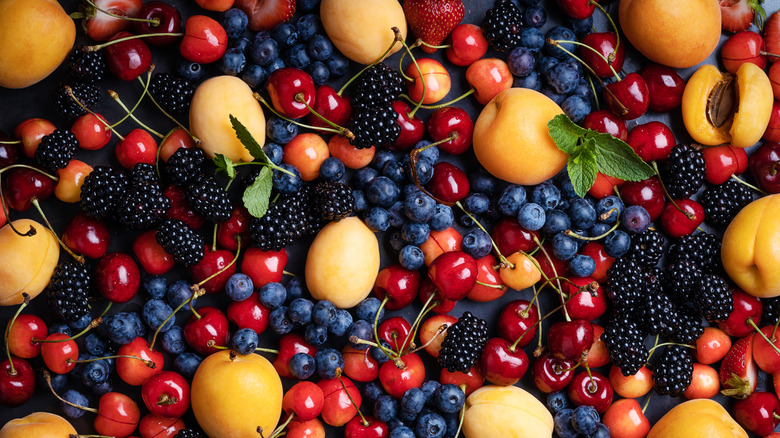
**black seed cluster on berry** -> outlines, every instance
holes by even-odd
[[[187,199],[194,212],[215,223],[220,223],[229,219],[232,212],[232,204],[227,192],[217,183],[213,176],[201,174],[192,180],[187,188]]]
[[[101,81],[106,73],[107,67],[103,51],[87,51],[80,48],[75,48],[71,53],[67,59],[66,64],[68,72],[74,80],[78,81],[93,82]]]
[[[73,96],[85,107],[93,111],[99,100],[100,92],[98,86],[91,82],[74,82],[69,84],[61,83],[55,91],[53,96],[55,109],[61,116],[71,119],[75,119],[87,113],[87,111],[79,105],[67,92],[67,87],[71,88]]]
[[[442,344],[438,359],[440,365],[452,372],[458,371],[468,373],[471,368],[480,358],[484,347],[488,339],[487,322],[467,311],[452,325],[447,329],[445,338]]]
[[[636,322],[629,318],[620,321],[614,319],[610,324],[606,326],[601,338],[607,347],[609,352],[610,360],[620,369],[622,374],[627,376],[636,374],[646,362],[648,355],[648,351],[644,344],[645,335]]]
[[[495,50],[503,52],[508,51],[521,44],[521,32],[523,27],[522,15],[518,7],[511,0],[498,0],[494,7],[488,10],[482,24],[485,36],[489,43]]]
[[[664,253],[665,239],[661,233],[654,229],[649,229],[642,233],[631,237],[631,246],[628,255],[628,257],[633,259],[643,267],[651,267],[656,265],[661,259]]]
[[[167,73],[155,73],[152,78],[149,88],[149,93],[160,106],[162,109],[170,114],[177,114],[182,113],[188,110],[195,90],[193,85],[188,81],[175,75]]]
[[[746,186],[732,179],[730,179],[723,183],[723,184],[707,188],[702,195],[701,202],[705,215],[705,220],[712,225],[723,227],[727,226],[740,210],[753,201],[752,191]]]
[[[653,369],[653,378],[656,391],[659,395],[665,395],[676,396],[682,393],[691,383],[693,371],[693,362],[690,348],[679,345],[667,346]]]
[[[118,222],[127,228],[133,230],[147,230],[152,228],[164,218],[165,214],[170,207],[170,201],[163,193],[153,165],[138,162],[134,167],[131,173],[131,182],[125,195],[119,200],[115,213],[115,217]]]
[[[49,304],[59,316],[68,321],[75,321],[89,313],[90,281],[90,274],[88,269],[85,265],[75,262],[65,262],[59,264],[55,269],[47,289],[47,296]]]
[[[202,173],[206,158],[205,154],[202,149],[197,147],[187,148],[180,147],[169,158],[166,164],[166,172],[172,182],[177,185],[181,186],[185,186],[191,181],[198,177]]]
[[[613,306],[620,308],[632,308],[641,303],[644,293],[644,289],[643,281],[644,275],[640,265],[636,260],[630,258],[622,257],[614,262],[607,272],[608,277],[607,284],[607,292]]]
[[[695,302],[702,316],[709,322],[716,322],[725,320],[733,310],[733,298],[731,290],[725,280],[719,276],[710,274],[711,275],[705,275],[700,279],[695,291]]]
[[[680,144],[673,147],[671,153],[664,163],[662,175],[667,190],[672,198],[679,199],[685,199],[689,198],[700,189],[703,183],[705,174],[705,162],[702,153],[688,145]]]
[[[85,178],[81,188],[81,199],[80,204],[82,209],[87,215],[96,219],[104,219],[110,216],[113,212],[115,207],[125,195],[128,184],[128,179],[125,173],[121,170],[111,166],[100,165],[95,167]]]
[[[298,240],[308,230],[307,213],[299,195],[288,195],[280,197],[276,202],[271,203],[265,215],[260,218],[251,218],[249,226],[250,234],[256,246],[265,251],[278,251]]]
[[[204,254],[205,243],[202,237],[194,230],[182,221],[177,219],[166,219],[160,225],[155,235],[155,239],[167,252],[173,256],[175,261],[185,266],[190,266],[196,264],[203,258]]]
[[[333,182],[321,181],[315,185],[313,192],[315,206],[321,218],[326,221],[338,221],[348,216],[352,211],[354,207],[354,198],[352,194],[352,190],[345,184],[337,181]]]
[[[665,280],[665,289],[675,301],[681,303],[689,301],[693,301],[696,287],[703,274],[699,268],[698,264],[690,260],[682,260],[675,262],[671,262],[666,265]]]
[[[52,133],[43,137],[39,145],[36,149],[34,157],[39,164],[47,169],[52,171],[66,167],[76,152],[79,145],[77,138],[70,130],[64,129],[55,129]]]

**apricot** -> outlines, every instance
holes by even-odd
[[[319,232],[312,243],[307,256],[305,268],[305,275],[307,286],[313,298],[317,300],[330,300],[338,307],[344,309],[353,307],[366,298],[373,288],[380,267],[380,257],[378,241],[373,232],[357,217],[349,217],[337,222],[331,222]]]
[[[0,229],[0,306],[16,305],[23,302],[22,292],[26,292],[31,298],[35,298],[47,286],[56,266],[59,256],[59,247],[56,238],[44,225],[29,219],[19,219],[12,222],[13,226],[21,233],[26,233],[32,226],[36,231],[33,236],[21,236],[14,232],[8,223]]]
[[[619,23],[625,35],[635,48],[652,61],[674,68],[687,68],[698,64],[706,59],[714,50],[719,43],[721,32],[721,12],[718,2],[713,0],[686,0],[671,7],[667,0],[621,0],[619,4]]]
[[[489,438],[502,437],[527,438],[550,437],[553,432],[553,420],[552,416],[542,403],[531,394],[521,388],[514,386],[503,387],[490,385],[476,390],[466,400],[463,424],[463,433],[466,438]]]
[[[75,24],[56,0],[0,0],[0,39],[3,43],[0,47],[0,87],[17,89],[27,87],[36,83],[48,76],[65,60],[74,44],[76,33]]]
[[[748,438],[747,434],[720,404],[710,399],[696,399],[679,404],[666,413],[653,427],[646,438]]]
[[[196,89],[191,104],[189,115],[190,126],[192,134],[200,140],[202,148],[211,159],[218,153],[222,154],[234,161],[252,162],[253,157],[238,139],[228,116],[233,115],[243,124],[256,140],[258,144],[263,145],[265,141],[265,118],[260,103],[255,100],[251,88],[239,78],[232,76],[216,76],[205,81]]]
[[[16,418],[9,421],[0,429],[0,438],[38,438],[67,437],[71,434],[77,434],[76,429],[64,418],[58,415],[46,412],[35,412],[21,418]]]
[[[259,354],[238,355],[225,349],[212,354],[203,360],[194,375],[191,387],[191,406],[198,423],[210,438],[256,438],[260,436],[256,430],[261,426],[265,436],[270,435],[276,426],[282,410],[283,387],[279,376],[270,362]]]
[[[496,177],[515,184],[530,185],[538,184],[557,174],[566,164],[568,155],[558,149],[549,134],[547,124],[554,116],[564,113],[557,104],[546,96],[533,90],[521,88],[511,88],[501,92],[485,106],[474,125],[473,148],[477,158],[485,169]]]
[[[701,144],[713,146],[728,143],[735,147],[745,148],[753,145],[760,140],[768,125],[774,100],[770,80],[762,69],[751,63],[745,63],[740,66],[735,75],[720,72],[714,65],[703,65],[691,77],[687,83],[682,98],[682,111],[684,124],[688,132],[695,141]]]
[[[379,58],[384,53],[394,40],[395,36],[392,28],[397,27],[405,41],[407,33],[407,25],[403,9],[397,0],[363,0],[358,2],[351,0],[322,0],[320,8],[320,13],[323,26],[328,36],[340,52],[348,58],[358,63],[366,65],[370,64]],[[393,54],[401,49],[402,45],[398,41],[387,55]]]
[[[724,233],[721,250],[721,257],[724,268],[731,279],[748,294],[761,298],[768,298],[780,295],[780,225],[780,194],[774,194],[757,199],[742,209],[732,221]]]

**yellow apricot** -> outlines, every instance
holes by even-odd
[[[720,404],[710,399],[696,399],[679,404],[672,409],[657,422],[650,431],[646,438],[748,438],[747,434]]]
[[[20,219],[13,221],[13,225],[20,233],[26,233],[32,225],[36,232],[33,236],[21,236],[14,232],[8,223],[0,229],[0,306],[16,305],[23,302],[22,292],[27,293],[32,299],[42,292],[49,282],[59,258],[59,245],[53,234],[44,225],[29,219]]]
[[[360,64],[368,65],[377,60],[387,49],[394,40],[395,36],[392,27],[397,27],[405,41],[407,33],[407,25],[403,9],[397,0],[322,0],[320,8],[320,13],[323,26],[328,36],[341,53],[348,58]],[[401,49],[402,45],[399,41],[388,54],[392,54]]]
[[[466,401],[463,425],[463,433],[466,438],[493,438],[497,437],[530,438],[551,437],[553,432],[553,420],[552,416],[542,403],[531,394],[517,386],[495,386],[489,385],[478,389],[469,395]]]

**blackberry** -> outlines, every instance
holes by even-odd
[[[687,145],[680,144],[673,147],[671,153],[664,163],[663,170],[663,179],[666,188],[672,198],[679,199],[685,199],[689,198],[700,189],[704,181],[705,171],[705,164],[703,156],[701,152]]]
[[[650,335],[658,335],[664,337],[670,336],[674,331],[677,318],[677,309],[673,301],[665,294],[660,292],[660,286],[658,292],[647,296],[643,308],[643,320],[644,326]]]
[[[695,302],[701,314],[707,321],[712,322],[722,321],[728,318],[729,314],[733,311],[733,298],[729,287],[725,280],[719,276],[715,275],[704,275],[700,280],[695,291]]]
[[[697,313],[685,306],[678,307],[677,318],[674,331],[671,338],[673,342],[683,344],[693,345],[704,332],[704,328],[702,324],[701,319]]]
[[[701,199],[701,203],[704,209],[705,217],[706,221],[712,225],[717,226],[727,226],[739,211],[753,200],[751,190],[746,186],[738,182],[733,179],[729,179],[723,184],[707,188],[704,192]]]
[[[665,395],[676,396],[683,392],[691,383],[693,371],[693,364],[692,355],[688,347],[677,345],[667,346],[653,369],[653,379],[656,392],[660,395]]]
[[[636,306],[641,302],[644,295],[644,275],[638,262],[633,259],[623,257],[615,261],[608,271],[607,290],[608,295],[613,306],[620,308],[622,307],[629,308]]]
[[[606,326],[601,338],[608,350],[610,359],[621,371],[624,376],[635,375],[646,362],[648,355],[648,351],[644,344],[644,335],[640,330],[638,325],[633,321],[614,321]]]
[[[128,179],[124,172],[116,168],[109,166],[100,165],[95,167],[85,178],[81,188],[81,199],[80,204],[82,209],[87,215],[96,219],[105,219],[111,215],[115,207],[125,195],[128,184]]]
[[[154,173],[154,166],[144,163],[140,163],[135,165],[131,173],[131,183],[127,192],[117,205],[115,216],[118,222],[129,229],[138,230],[149,230],[162,220],[170,206],[170,201],[162,192],[159,181]]]
[[[511,0],[498,0],[496,5],[492,8],[488,10],[482,24],[485,34],[486,39],[495,50],[503,52],[508,51],[521,44],[522,14],[516,5]]]
[[[188,202],[194,211],[209,220],[215,223],[220,223],[229,219],[232,213],[232,204],[227,192],[217,183],[214,177],[203,174],[200,174],[193,180],[187,188],[187,198]]]
[[[354,199],[351,188],[342,182],[336,182],[320,181],[314,188],[313,193],[314,203],[320,217],[326,221],[338,221],[348,216],[354,210]]]
[[[175,434],[173,438],[205,438],[205,435],[199,431],[194,429],[184,429],[180,430]]]
[[[47,135],[42,138],[39,145],[36,149],[34,156],[35,160],[42,166],[52,171],[66,167],[75,154],[78,147],[79,143],[76,137],[70,130],[62,129],[55,129],[52,133]]]
[[[660,260],[664,253],[664,249],[665,239],[662,234],[654,229],[649,229],[642,233],[631,237],[631,246],[627,257],[634,259],[643,267],[651,267],[656,265]]]
[[[774,325],[780,317],[780,297],[776,297],[772,298],[762,298],[761,301],[763,306],[762,317],[762,324],[767,325]]]
[[[67,86],[71,89],[74,97],[85,107],[91,110],[96,106],[99,100],[100,90],[94,83],[88,82],[75,82],[71,84],[61,83],[55,91],[53,96],[55,107],[58,113],[64,117],[71,119],[75,119],[87,113],[82,107],[77,104],[67,91]]]
[[[487,322],[476,317],[471,313],[467,311],[452,325],[447,329],[445,338],[441,345],[438,361],[441,366],[451,372],[459,371],[467,374],[471,368],[480,358],[484,347],[488,339]]]
[[[166,172],[174,184],[181,186],[185,186],[199,175],[202,171],[206,158],[205,154],[201,148],[196,147],[188,148],[180,147],[168,160],[166,164]]]
[[[47,296],[49,304],[59,316],[68,321],[75,321],[89,313],[89,301],[90,275],[89,271],[85,265],[75,262],[65,262],[59,264],[54,271],[47,289]]]
[[[391,106],[393,101],[399,98],[401,94],[405,91],[403,80],[400,73],[383,63],[378,63],[362,73],[358,80],[352,97],[354,111],[358,112],[379,107],[387,107]]]
[[[295,195],[281,196],[276,202],[271,203],[265,215],[260,218],[251,218],[249,225],[250,234],[256,246],[265,251],[278,251],[299,239],[308,229],[307,215],[300,197]]]
[[[67,69],[72,78],[77,81],[96,82],[102,80],[106,72],[107,66],[103,51],[86,51],[81,48],[76,48],[69,56],[66,61]]]
[[[167,73],[155,73],[152,78],[149,88],[149,92],[155,101],[162,109],[170,114],[175,114],[182,113],[188,110],[194,93],[194,87],[190,82],[178,76]]]
[[[354,136],[350,141],[352,145],[359,149],[369,148],[373,146],[380,147],[392,144],[400,135],[401,129],[397,122],[397,114],[393,108],[389,105],[355,112],[347,127]]]
[[[305,185],[301,187],[298,193],[300,197],[301,207],[306,213],[306,228],[303,232],[304,235],[312,235],[316,233],[329,222],[321,214],[315,196],[314,190],[311,186]]]
[[[689,260],[695,262],[704,273],[717,273],[722,271],[720,253],[721,241],[717,236],[707,233],[702,232],[694,235],[685,236],[669,248],[667,255],[667,262],[676,262],[682,260]]]
[[[155,236],[156,241],[170,254],[174,257],[175,261],[185,266],[190,266],[196,264],[203,258],[205,243],[201,236],[181,220],[175,219],[166,219],[160,225]]]
[[[695,262],[688,260],[680,260],[682,261],[667,263],[664,281],[665,281],[664,288],[677,302],[681,303],[694,300],[695,288],[703,274]]]

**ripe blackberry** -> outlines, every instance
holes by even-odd
[[[606,326],[601,338],[608,350],[610,359],[621,371],[624,376],[635,375],[646,362],[648,355],[648,351],[644,344],[644,335],[635,322],[630,321],[613,322]]]
[[[344,183],[338,182],[319,181],[314,188],[313,192],[314,202],[316,208],[321,218],[327,221],[338,221],[348,216],[353,211],[354,205],[354,199],[351,188]]]
[[[147,230],[152,228],[164,218],[165,214],[170,207],[170,201],[163,193],[152,165],[144,163],[140,163],[135,165],[131,173],[131,183],[126,193],[117,205],[115,216],[119,223],[132,230]]]
[[[227,192],[221,187],[211,175],[200,174],[193,180],[187,188],[187,198],[188,202],[194,211],[209,220],[215,223],[220,223],[229,219],[232,212],[232,204]]]
[[[438,361],[441,366],[451,372],[457,371],[468,373],[471,368],[480,358],[484,347],[488,339],[487,322],[476,317],[471,313],[467,311],[452,325],[447,329],[445,338],[441,345]]]
[[[401,129],[397,122],[397,114],[393,108],[389,105],[355,112],[347,127],[354,134],[354,138],[350,140],[350,144],[359,149],[369,148],[373,146],[380,147],[392,144],[400,135]]]
[[[309,226],[307,222],[307,213],[299,195],[281,196],[276,202],[271,203],[264,217],[251,219],[249,225],[250,234],[256,246],[265,251],[278,251],[296,241],[305,233]]]
[[[87,108],[91,110],[96,106],[99,100],[100,90],[94,83],[88,82],[74,82],[70,84],[61,83],[55,91],[53,96],[55,107],[58,113],[64,117],[71,119],[75,119],[87,113],[82,107],[77,104],[67,91],[68,85],[72,91],[73,96]]]
[[[115,207],[125,195],[128,184],[128,179],[124,172],[119,169],[109,166],[100,165],[95,167],[85,178],[81,188],[81,200],[80,204],[83,211],[89,216],[98,219],[105,219],[111,215]]]
[[[182,113],[188,110],[194,93],[194,88],[192,84],[183,78],[167,73],[155,73],[152,78],[149,88],[149,93],[161,108],[170,114],[175,114]]]
[[[75,262],[65,262],[59,264],[54,271],[47,289],[47,296],[49,304],[59,316],[68,321],[75,321],[89,313],[89,303],[90,274],[88,269],[85,265]]]
[[[181,220],[175,219],[166,219],[160,225],[155,236],[156,241],[170,254],[174,257],[175,261],[185,266],[190,266],[196,264],[203,258],[205,245],[204,239],[194,230]]]
[[[704,275],[699,281],[695,291],[695,302],[701,314],[707,321],[712,322],[722,321],[728,318],[729,314],[733,311],[733,297],[730,289],[727,283],[722,277],[715,275]]]
[[[684,344],[693,345],[704,332],[704,328],[699,315],[691,309],[685,306],[678,306],[677,319],[674,331],[671,338],[673,342]]]
[[[206,157],[202,149],[197,147],[187,148],[181,147],[175,151],[173,155],[171,155],[166,164],[166,172],[174,184],[181,186],[185,186],[191,181],[195,179],[202,172]]]
[[[320,212],[317,201],[315,197],[314,188],[311,186],[303,185],[297,193],[300,198],[301,207],[306,213],[306,228],[303,232],[303,235],[314,235],[330,221],[324,219]]]
[[[693,363],[691,351],[686,347],[678,345],[667,346],[661,355],[653,370],[653,379],[656,392],[660,395],[665,395],[676,396],[683,392],[691,383],[693,371]]]
[[[205,435],[199,431],[198,431],[194,429],[182,429],[175,434],[173,438],[205,438]]]
[[[405,90],[403,80],[399,72],[395,70],[383,63],[378,63],[362,73],[357,81],[353,95],[353,107],[356,112],[381,107],[389,107],[394,100],[398,99]]]
[[[674,331],[677,318],[677,308],[673,301],[665,294],[660,292],[660,287],[656,293],[652,293],[647,295],[643,308],[643,319],[644,327],[650,335],[658,335],[664,337],[671,335]]]
[[[722,271],[720,253],[721,241],[717,236],[707,233],[702,232],[692,235],[684,236],[675,244],[670,247],[667,254],[667,262],[674,262],[682,260],[689,260],[695,262],[702,271],[706,273],[718,273]]]
[[[689,198],[700,189],[704,181],[705,171],[705,164],[703,156],[701,152],[685,144],[680,144],[673,147],[671,153],[664,163],[663,170],[663,180],[667,190],[672,198],[679,199],[685,199]]]
[[[776,297],[772,298],[762,298],[761,301],[763,306],[762,317],[762,324],[767,325],[774,325],[780,317],[780,297]]]
[[[492,8],[488,10],[482,24],[486,38],[490,44],[495,50],[503,52],[508,51],[521,44],[522,16],[521,12],[513,2],[509,0],[498,0],[496,5]]]
[[[667,264],[664,280],[665,289],[676,302],[681,303],[694,300],[695,288],[703,274],[696,263],[690,260],[680,260],[682,261],[672,262]]]
[[[649,229],[642,233],[631,237],[631,246],[627,257],[634,259],[643,267],[651,267],[656,265],[660,260],[664,253],[664,249],[665,239],[661,233],[654,229]]]
[[[107,66],[103,51],[86,51],[81,48],[76,48],[71,53],[66,61],[67,69],[72,78],[77,81],[96,82],[102,80],[106,72]]]
[[[704,209],[706,221],[711,224],[717,226],[727,226],[740,210],[750,203],[753,199],[751,191],[747,186],[738,182],[733,179],[729,179],[723,184],[707,188],[704,192],[701,199],[701,203]]]
[[[644,275],[639,263],[633,259],[623,257],[615,261],[608,271],[607,290],[608,295],[613,306],[620,308],[631,308],[641,303],[644,295]]]
[[[52,133],[43,137],[35,151],[34,158],[39,164],[49,170],[54,171],[66,167],[70,160],[74,156],[79,145],[77,138],[70,130],[64,129],[55,129]]]

